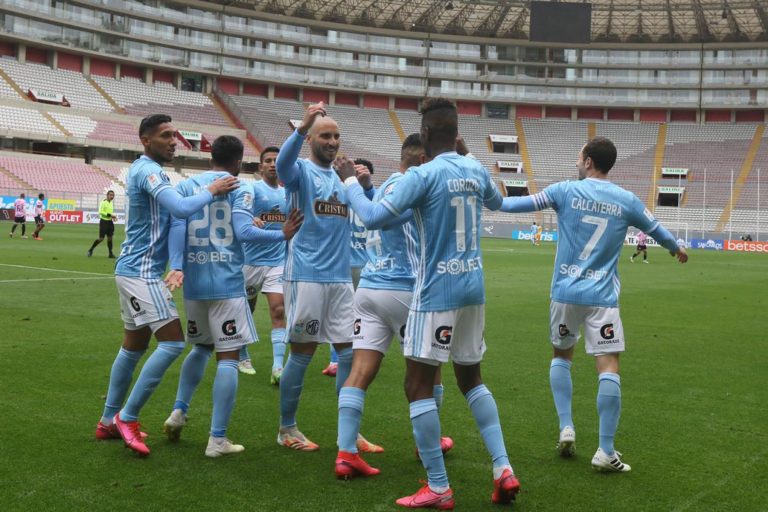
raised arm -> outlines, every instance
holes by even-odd
[[[298,210],[293,210],[287,217],[284,223],[281,231],[271,230],[264,230],[253,225],[253,216],[241,211],[235,211],[232,218],[235,235],[238,242],[242,243],[246,242],[257,243],[272,243],[291,239],[301,227],[304,218],[302,213]]]
[[[511,197],[507,197],[503,199],[500,211],[508,213],[524,213],[542,210],[551,206],[551,202],[545,191],[539,193],[531,196]]]
[[[237,189],[239,185],[238,179],[233,176],[227,176],[216,180],[203,190],[196,194],[186,197],[182,196],[177,190],[171,187],[165,187],[157,193],[156,198],[159,203],[164,207],[169,210],[174,217],[182,218],[186,218],[198,211],[208,204],[214,201],[216,195],[225,194]]]
[[[351,183],[347,191],[348,202],[367,229],[372,230],[380,229],[386,226],[391,226],[397,223],[399,215],[386,208],[383,203],[373,203],[366,195],[362,187],[356,181]]]
[[[310,105],[305,112],[301,125],[292,133],[283,145],[276,161],[276,170],[280,179],[286,187],[294,187],[300,178],[300,169],[297,164],[298,159],[304,139],[309,132],[317,117],[321,117],[326,115],[325,103],[321,102],[319,103]]]

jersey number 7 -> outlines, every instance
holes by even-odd
[[[588,259],[607,228],[608,223],[608,219],[591,216],[584,216],[581,220],[583,223],[595,225],[596,228],[583,250],[578,257],[578,259],[584,261]]]

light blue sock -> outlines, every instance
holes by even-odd
[[[442,406],[444,393],[444,387],[441,383],[433,386],[433,394],[436,405],[439,413]]]
[[[182,341],[165,341],[158,343],[158,346],[145,363],[124,407],[120,412],[120,418],[124,421],[137,421],[138,414],[153,392],[170,366],[182,352],[186,343]]]
[[[239,361],[243,361],[251,359],[247,348],[247,345],[243,345],[240,349],[239,356]]]
[[[330,345],[330,363],[338,363],[338,356],[335,349],[333,345]]]
[[[599,418],[599,445],[607,455],[612,455],[614,452],[614,439],[620,417],[621,407],[621,397],[620,378],[618,374],[609,372],[604,372],[599,375],[599,381],[597,399],[597,406]]]
[[[273,355],[272,371],[284,367],[284,357],[286,349],[285,336],[286,332],[284,328],[279,328],[271,330],[271,339]]]
[[[336,384],[337,395],[339,393],[346,380],[350,375],[353,357],[353,351],[352,347],[349,347],[336,351],[338,358],[338,365],[335,384]]]
[[[176,398],[173,409],[180,409],[186,414],[193,395],[204,375],[207,363],[213,353],[212,349],[199,345],[195,345],[185,359],[182,365],[181,373]]]
[[[146,350],[136,351],[129,351],[121,347],[112,365],[110,376],[109,387],[101,421],[106,424],[111,424],[113,418],[119,410],[123,403],[132,379],[133,373],[138,362]]]
[[[494,468],[501,467],[509,465],[508,455],[505,446],[496,403],[491,393],[483,383],[468,392],[465,397],[473,415],[481,435],[492,460]]]
[[[311,355],[296,353],[291,353],[288,358],[287,362],[280,380],[280,423],[281,427],[286,427],[295,425],[296,421],[295,417],[303,385],[306,370],[312,359]]]
[[[434,398],[428,398],[410,403],[410,415],[415,440],[422,463],[427,472],[429,486],[434,490],[441,490],[449,486],[448,479],[440,443],[441,434],[439,416]]]
[[[344,387],[339,391],[338,404],[339,413],[338,416],[338,437],[337,442],[339,450],[352,453],[358,453],[356,442],[360,428],[361,419],[363,412],[366,392],[360,388],[352,387]]]
[[[213,386],[213,411],[212,415],[210,435],[217,438],[225,437],[227,429],[235,403],[238,384],[238,362],[234,360],[220,360],[217,364],[217,371]]]
[[[560,430],[567,426],[573,427],[572,410],[572,396],[573,390],[572,386],[571,371],[572,362],[561,358],[555,358],[551,360],[550,371],[550,384],[554,401],[560,424]]]

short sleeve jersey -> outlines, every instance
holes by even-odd
[[[381,204],[397,216],[412,207],[420,246],[412,310],[419,311],[446,311],[472,305],[485,304],[482,255],[480,249],[481,213],[484,204],[493,209],[498,209],[503,200],[489,173],[478,161],[451,152],[441,154],[428,163],[408,170],[391,194],[381,200]]]
[[[415,280],[415,269],[418,264],[418,245],[415,224],[412,220],[403,224],[377,230],[368,230],[366,244],[367,260],[362,272],[359,287],[364,288],[387,290],[412,291]],[[376,192],[373,201],[378,202],[392,194],[404,177],[400,172],[391,175]]]
[[[659,224],[653,215],[635,195],[606,180],[588,178],[580,181],[565,181],[548,186],[542,193],[533,196],[535,201],[545,201],[544,207],[549,206],[556,210],[558,217],[558,238],[556,259],[551,291],[552,300],[565,303],[601,307],[617,307],[620,290],[620,284],[617,265],[628,227],[635,226],[646,232],[652,232]]]
[[[285,221],[287,212],[286,193],[284,187],[279,186],[275,189],[262,180],[253,184],[253,216],[265,222],[264,229],[271,230],[281,230]],[[283,264],[285,257],[285,241],[271,243],[244,243],[245,264],[255,266],[266,266],[275,267]]]
[[[121,246],[121,252],[116,264],[116,275],[152,279],[161,277],[167,265],[168,259],[168,238],[171,217],[169,211],[157,202],[157,197],[163,190],[171,188],[170,179],[159,164],[143,154],[139,159],[135,160],[129,168],[126,180],[126,215],[125,240]]]
[[[245,284],[242,269],[244,259],[242,245],[235,237],[232,216],[236,212],[252,216],[253,191],[249,185],[241,183],[240,187],[223,198],[219,198],[191,216],[186,219],[186,229],[183,268],[185,277],[183,289],[185,298],[193,300],[220,300],[245,296]],[[183,181],[176,186],[181,195],[187,197],[195,195],[219,178],[228,176],[228,173],[208,171]]]
[[[35,216],[42,216],[44,211],[44,203],[42,200],[38,199],[35,204]]]
[[[26,217],[26,200],[19,198],[14,201],[14,209],[16,217]]]
[[[306,159],[298,159],[295,164],[299,167],[299,178],[286,189],[288,196],[289,209],[298,208],[304,213],[304,221],[302,227],[289,243],[286,255],[284,277],[287,281],[303,281],[324,283],[351,282],[350,259],[350,233],[345,189],[333,169],[321,167]]]

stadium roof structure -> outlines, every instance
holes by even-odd
[[[442,0],[213,0],[214,3],[247,8],[268,13],[324,21],[410,31],[484,37],[527,39],[531,2],[527,0],[482,0],[476,1]],[[768,0],[592,0],[592,40],[596,42],[656,43],[768,41]]]

